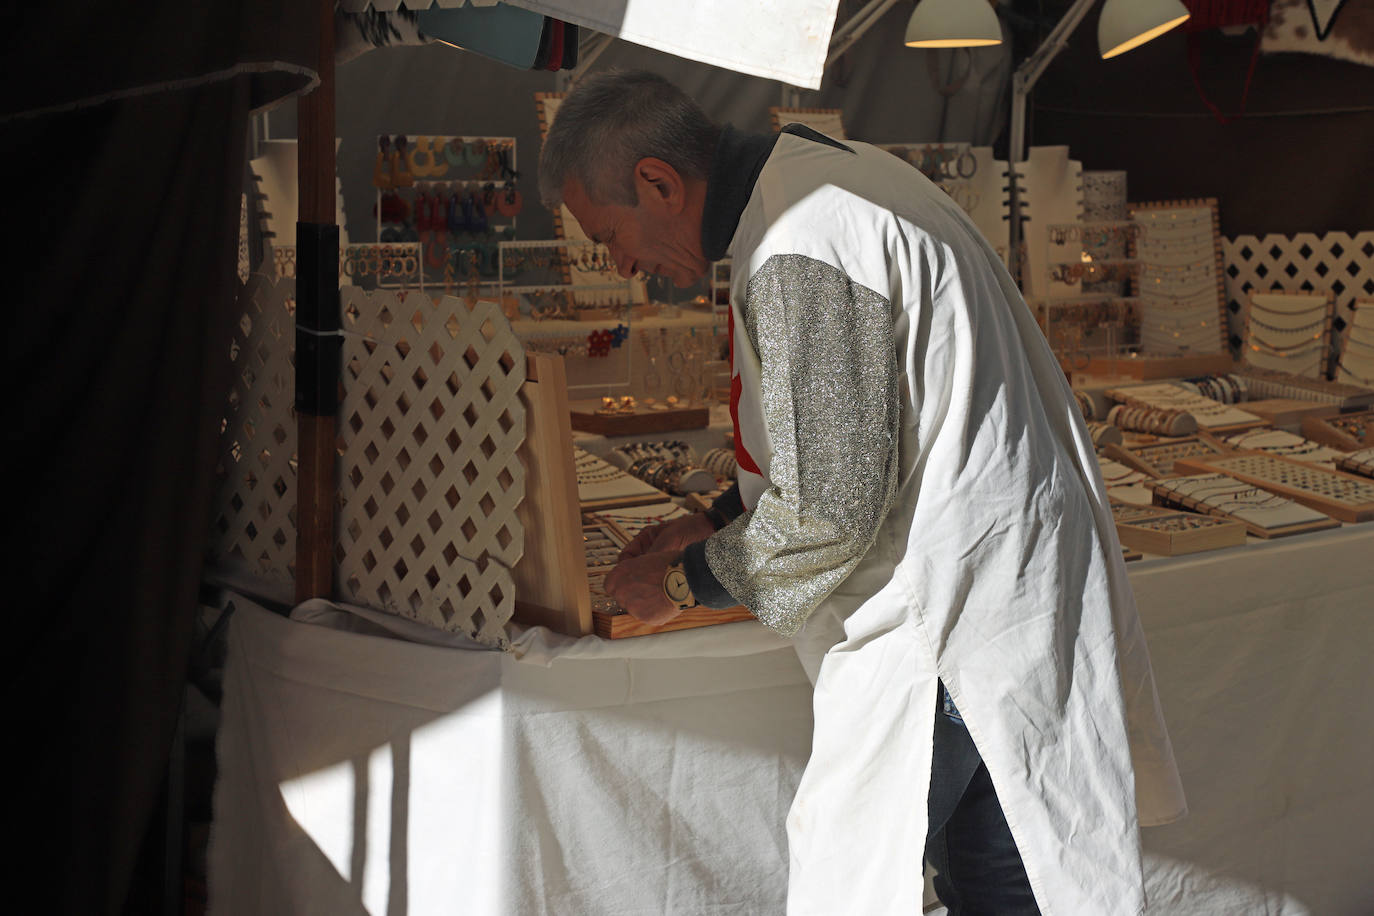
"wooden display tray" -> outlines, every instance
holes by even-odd
[[[753,615],[743,606],[721,609],[701,607],[689,609],[665,624],[653,625],[645,623],[627,613],[609,613],[597,607],[598,600],[606,600],[604,595],[593,599],[592,614],[593,633],[605,639],[626,638],[752,619]],[[601,530],[615,542],[622,546],[631,540],[630,534],[612,521],[591,516],[588,520],[591,526]],[[587,570],[589,578],[594,573],[605,573],[610,569]]]
[[[1220,473],[1276,494],[1344,522],[1356,523],[1374,520],[1374,497],[1365,502],[1354,503],[1338,500],[1299,486],[1287,484],[1234,466],[1235,459],[1256,458],[1277,462],[1282,466],[1291,466],[1295,473],[1314,479],[1330,478],[1336,481],[1352,481],[1364,488],[1370,488],[1369,481],[1358,476],[1331,470],[1264,451],[1240,451],[1217,459],[1195,458],[1180,459],[1175,466],[1188,474],[1209,474]]]
[[[748,619],[748,612],[740,608],[719,611],[703,609],[682,616],[661,627],[649,627],[625,615],[601,614],[594,620],[589,566],[577,489],[565,367],[562,358],[543,354],[527,355],[527,379],[520,392],[526,410],[527,436],[518,453],[526,468],[526,495],[516,512],[527,534],[524,554],[511,572],[516,586],[515,621],[528,625],[541,625],[568,636],[580,637],[598,633],[607,638],[619,638]]]
[[[1159,509],[1156,513],[1116,523],[1119,538],[1123,545],[1147,553],[1166,556],[1174,556],[1244,545],[1247,538],[1247,527],[1239,521],[1218,516],[1173,510]],[[1152,526],[1170,519],[1188,519],[1191,524],[1201,526],[1192,529],[1176,531],[1161,530]]]
[[[1311,440],[1346,451],[1359,450],[1374,444],[1374,410],[1364,410],[1355,412],[1342,414],[1333,412],[1324,416],[1312,416],[1304,418],[1301,425],[1302,434]],[[1365,427],[1364,439],[1359,439],[1331,421],[1362,421]]]
[[[607,639],[619,639],[755,619],[746,608],[738,606],[726,609],[695,608],[685,611],[668,623],[656,626],[644,623],[629,614],[608,614],[593,610],[593,631],[597,636]]]
[[[1213,510],[1204,503],[1200,503],[1166,492],[1162,492],[1150,484],[1155,505],[1175,510],[1180,509],[1210,516],[1224,518],[1242,525],[1250,535],[1263,539],[1271,539],[1340,527],[1339,522],[1331,518],[1276,528],[1266,528]]]
[[[595,412],[602,406],[600,400],[570,402],[570,420],[573,429],[608,436],[622,436],[669,432],[679,430],[703,428],[709,425],[709,407],[679,407],[660,410],[638,409],[633,413],[606,415]]]
[[[1104,455],[1127,466],[1156,478],[1174,476],[1176,458],[1168,458],[1169,453],[1178,449],[1201,448],[1208,454],[1228,454],[1233,450],[1209,437],[1200,435],[1173,439],[1158,439],[1148,444],[1138,443],[1130,446],[1107,443],[1101,450]],[[1163,462],[1166,457],[1168,462],[1167,468]]]
[[[1228,352],[1183,356],[1094,357],[1084,366],[1064,366],[1077,374],[1093,376],[1112,376],[1143,381],[1151,381],[1231,372],[1234,364]]]
[[[1343,457],[1337,461],[1337,470],[1366,478],[1374,479],[1374,448],[1367,448],[1352,453]]]
[[[1242,408],[1267,420],[1274,426],[1298,426],[1306,417],[1334,415],[1339,409],[1333,405],[1305,400],[1282,398],[1272,398],[1259,400],[1242,402]]]

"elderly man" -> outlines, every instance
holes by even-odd
[[[1180,818],[1185,810],[1141,632],[1091,444],[1062,374],[997,254],[950,199],[909,165],[869,145],[837,141],[795,125],[774,136],[749,136],[712,123],[684,93],[654,74],[618,72],[588,78],[563,101],[542,152],[540,179],[546,203],[565,202],[590,237],[608,245],[622,275],[648,271],[690,286],[716,258],[732,255],[732,400],[740,483],[711,509],[646,532],[628,546],[606,588],[629,612],[647,621],[667,621],[687,607],[746,605],[762,623],[796,639],[815,682],[813,751],[789,814],[789,913],[919,914],[923,853],[937,871],[936,890],[952,913],[1134,914],[1144,910],[1138,826]]]

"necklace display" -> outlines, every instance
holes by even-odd
[[[1149,485],[1165,501],[1207,513],[1236,518],[1267,531],[1329,520],[1323,514],[1286,499],[1220,473],[1156,480]]]
[[[1333,467],[1341,453],[1304,437],[1283,430],[1273,429],[1255,429],[1227,437],[1224,441],[1229,445],[1239,450],[1260,450],[1310,463]]]
[[[1374,387],[1374,299],[1357,300],[1352,318],[1344,340],[1344,346],[1338,360],[1336,378],[1341,381],[1366,387]]]
[[[1141,350],[1149,355],[1223,352],[1226,348],[1225,324],[1221,307],[1221,288],[1215,231],[1215,210],[1209,202],[1191,202],[1181,206],[1142,205],[1134,209],[1132,218],[1143,227],[1131,253],[1142,263],[1138,287],[1141,304]]]

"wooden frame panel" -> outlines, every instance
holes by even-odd
[[[587,571],[568,412],[566,376],[562,358],[540,354],[527,355],[527,379],[520,392],[527,419],[526,438],[518,454],[526,468],[526,494],[516,514],[525,528],[525,553],[512,572],[516,588],[516,608],[513,619],[521,623],[544,626],[566,635],[583,636],[592,632],[591,604],[587,581]]]

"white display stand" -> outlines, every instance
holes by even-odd
[[[420,914],[604,916],[637,913],[782,913],[788,872],[784,819],[808,752],[811,726],[810,688],[791,647],[757,624],[742,623],[629,640],[565,639],[538,628],[514,636],[511,652],[464,651],[461,638],[378,613],[347,613],[314,601],[297,610],[310,624],[240,606],[231,625],[209,876],[210,914]],[[1374,912],[1367,862],[1374,858],[1374,786],[1368,763],[1374,756],[1374,627],[1373,524],[1179,558],[1140,561],[1129,567],[1191,812],[1181,823],[1143,831],[1150,913],[1164,916],[1264,913],[1279,915]],[[435,643],[424,646],[395,639],[381,625]]]

